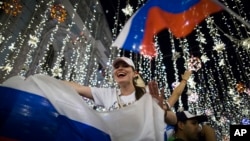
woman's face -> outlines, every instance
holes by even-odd
[[[115,80],[118,84],[122,84],[131,83],[133,84],[133,80],[136,75],[136,74],[132,67],[127,64],[127,63],[123,61],[121,61],[117,62],[114,66],[114,70],[113,73]]]

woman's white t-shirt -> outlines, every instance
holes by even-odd
[[[105,107],[107,110],[111,110],[118,109],[122,106],[123,107],[131,104],[135,102],[136,100],[135,96],[135,92],[134,92],[131,94],[126,96],[122,96],[121,93],[119,89],[111,88],[103,88],[91,87],[91,91],[96,105],[100,105]]]

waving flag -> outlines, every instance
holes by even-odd
[[[216,12],[220,11],[222,8],[210,0],[150,0],[142,7],[129,19],[120,33],[117,38],[111,46],[122,48],[126,50],[130,50],[136,53],[140,53],[147,57],[152,57],[156,56],[156,52],[154,46],[153,39],[154,35],[164,29],[168,28],[172,32],[175,37],[179,38],[187,36],[195,27],[198,24],[205,18],[209,15]]]
[[[164,141],[164,112],[152,98],[150,94],[146,94],[139,100],[129,106],[118,110],[107,112],[98,112],[92,109],[82,98],[76,91],[62,83],[62,82],[48,76],[42,75],[35,75],[25,79],[16,76],[9,79],[0,86],[0,141],[67,141],[71,140],[76,141],[130,141],[147,140]]]

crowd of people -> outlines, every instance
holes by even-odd
[[[78,83],[69,81],[62,81],[66,84],[73,88],[82,96],[92,99],[96,105],[100,105],[104,106],[107,110],[113,110],[122,108],[134,103],[146,94],[150,94],[154,102],[158,103],[159,107],[164,111],[164,120],[166,125],[166,129],[165,140],[168,141],[215,141],[216,139],[214,129],[210,126],[202,123],[208,120],[205,115],[199,115],[197,116],[192,114],[187,111],[179,111],[175,113],[171,109],[175,104],[178,100],[186,86],[188,80],[192,73],[192,70],[186,70],[182,76],[182,78],[179,84],[173,91],[170,97],[166,98],[163,90],[159,90],[158,86],[156,81],[152,81],[148,82],[146,86],[141,84],[141,78],[137,72],[135,66],[133,62],[130,58],[124,57],[117,57],[113,62],[113,76],[115,80],[118,85],[119,89],[113,88],[102,88],[92,87],[80,85]],[[174,130],[166,130],[169,125]],[[168,135],[167,132],[172,132]]]

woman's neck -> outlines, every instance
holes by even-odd
[[[121,95],[125,95],[124,96],[132,94],[135,90],[135,87],[132,85],[122,85],[124,86],[120,86]]]

